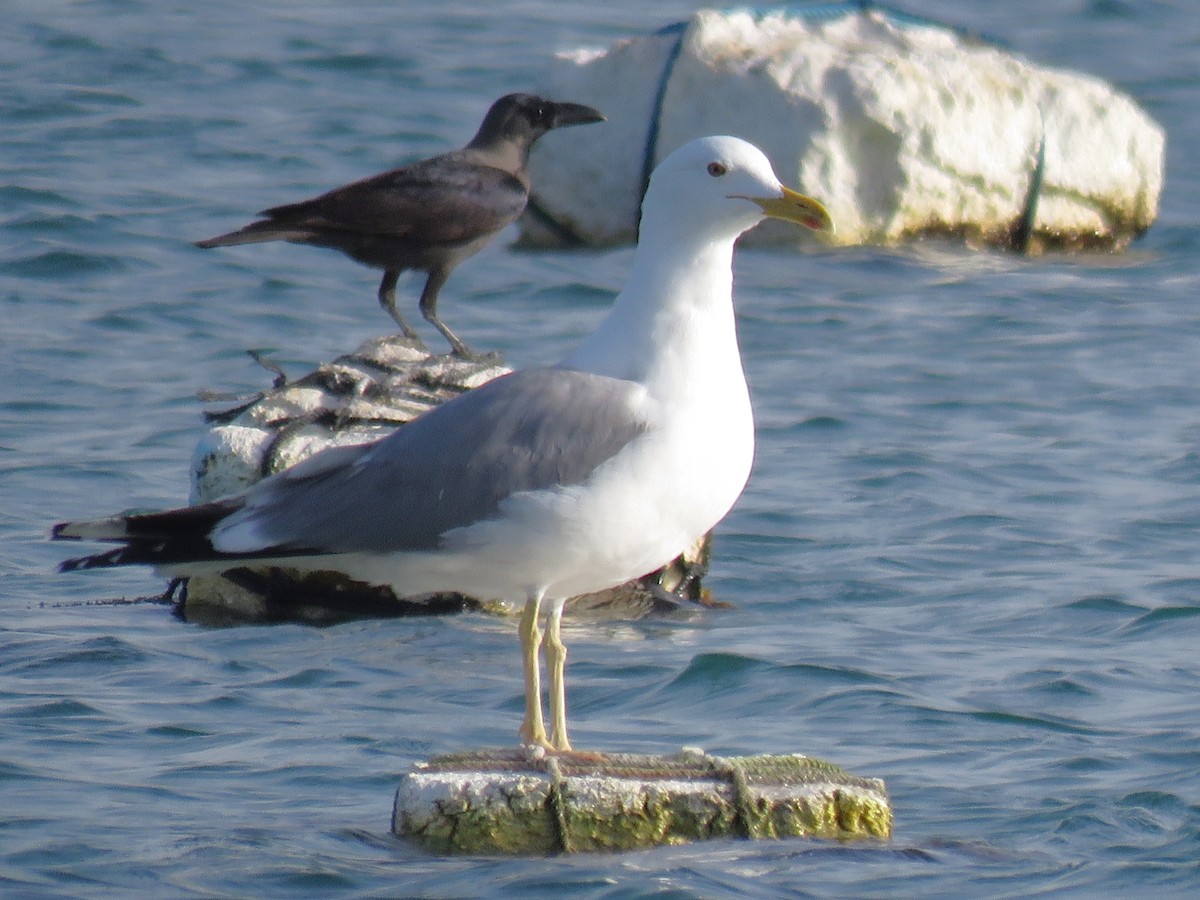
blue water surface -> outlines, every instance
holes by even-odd
[[[388,834],[393,790],[412,763],[436,753],[513,743],[523,700],[513,623],[484,616],[214,630],[179,622],[161,605],[102,603],[161,592],[163,581],[147,571],[57,575],[63,548],[45,540],[53,521],[185,501],[189,455],[203,429],[197,391],[253,392],[270,380],[244,353],[259,347],[297,375],[387,329],[373,296],[377,275],[329,252],[281,245],[205,253],[189,243],[246,221],[249,213],[463,143],[494,96],[528,87],[554,51],[642,34],[687,15],[695,2],[347,3],[8,0],[0,33],[0,360],[0,895],[18,897],[845,897],[1194,896],[1200,888],[1200,337],[1199,19],[1190,3],[1049,0],[947,4],[906,0],[904,8],[991,35],[1040,63],[1092,73],[1130,92],[1168,131],[1166,185],[1156,226],[1123,254],[1024,259],[933,244],[889,250],[743,250],[736,261],[740,332],[760,426],[756,468],[744,498],[720,527],[710,589],[734,608],[671,620],[571,624],[569,680],[577,745],[666,754],[692,744],[720,753],[805,752],[887,780],[896,811],[890,843],[726,842],[617,855],[525,860],[432,858]],[[596,323],[626,275],[631,252],[514,252],[501,240],[455,272],[441,309],[465,339],[522,365],[551,362]]]

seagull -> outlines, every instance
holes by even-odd
[[[367,583],[391,585],[399,596],[448,591],[524,604],[519,623],[526,711],[518,733],[524,745],[555,753],[572,752],[567,732],[561,611],[567,598],[617,585],[661,566],[714,527],[738,499],[749,476],[754,448],[754,422],[736,334],[731,288],[735,238],[767,216],[830,232],[833,223],[822,204],[781,185],[763,152],[741,139],[719,135],[687,143],[657,166],[644,200],[640,237],[626,285],[598,329],[556,365],[515,371],[446,402],[373,444],[330,448],[233,496],[193,507],[58,524],[53,538],[117,542],[117,549],[63,562],[62,571],[147,563],[172,576],[219,572],[249,564],[340,571]],[[541,656],[549,685],[550,734],[542,711]]]
[[[475,354],[440,320],[436,309],[439,292],[454,267],[480,250],[498,233],[522,214],[530,194],[530,179],[525,169],[532,146],[550,129],[603,121],[602,113],[581,104],[551,101],[529,94],[511,94],[498,99],[488,111],[475,137],[463,148],[349,184],[306,201],[274,207],[258,213],[262,219],[233,232],[197,242],[196,247],[207,248],[281,240],[337,249],[364,265],[385,270],[378,291],[378,301],[410,339],[418,337],[397,310],[395,288],[401,272],[411,269],[429,274],[418,305],[424,317],[444,335],[457,355],[471,359]]]

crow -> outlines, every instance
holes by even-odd
[[[409,338],[418,338],[396,308],[395,286],[403,270],[423,270],[428,276],[418,304],[423,316],[443,334],[457,355],[471,359],[474,354],[437,315],[438,293],[453,269],[463,260],[479,251],[498,233],[521,215],[529,199],[530,181],[526,167],[531,148],[542,135],[554,128],[604,121],[603,114],[583,104],[550,101],[534,95],[519,93],[503,96],[491,106],[475,136],[465,147],[355,182],[302,202],[273,207],[258,214],[264,218],[232,232],[195,243],[204,248],[281,240],[336,249],[363,264],[385,271],[377,293],[379,302]]]

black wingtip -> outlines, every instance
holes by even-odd
[[[104,553],[69,559],[62,561],[58,567],[58,571],[64,573],[96,568],[105,568],[117,566],[127,562],[127,548],[122,547]]]
[[[80,540],[79,535],[70,533],[68,530],[74,523],[66,522],[62,522],[54,525],[51,530],[50,537],[53,540]]]

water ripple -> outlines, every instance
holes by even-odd
[[[21,277],[43,279],[57,282],[65,278],[82,278],[99,274],[119,272],[125,268],[125,262],[118,256],[63,250],[51,250],[20,258],[0,261],[0,273]]]
[[[1030,60],[1105,77],[1132,92],[1166,127],[1168,185],[1157,224],[1128,251],[1094,258],[980,253],[941,241],[896,248],[742,249],[735,264],[739,333],[760,432],[748,492],[719,529],[708,587],[731,608],[646,623],[571,622],[568,679],[576,745],[665,753],[689,743],[723,753],[806,752],[887,780],[897,814],[891,843],[729,841],[619,855],[520,860],[433,858],[388,834],[391,797],[401,773],[436,752],[513,742],[524,700],[513,622],[475,615],[434,621],[212,630],[177,622],[161,606],[93,601],[161,592],[164,580],[150,572],[55,574],[62,547],[44,540],[52,521],[185,499],[188,457],[203,426],[195,391],[254,392],[268,381],[243,351],[266,346],[297,376],[389,327],[373,298],[377,276],[333,254],[283,244],[205,254],[189,243],[245,221],[250,213],[464,143],[493,96],[534,86],[550,52],[643,34],[692,12],[692,1],[490,5],[205,3],[203,16],[140,0],[65,5],[11,0],[0,36],[7,177],[0,187],[0,346],[7,366],[0,394],[0,594],[0,890],[15,896],[522,896],[634,897],[1191,896],[1198,882],[1200,669],[1196,664],[1200,342],[1200,178],[1193,11],[1185,4],[1085,3],[1074,13],[1033,1],[915,9],[999,36]],[[519,365],[551,362],[594,327],[627,275],[632,251],[513,252],[504,239],[457,269],[443,300],[463,336]],[[400,285],[414,306],[419,278]]]

